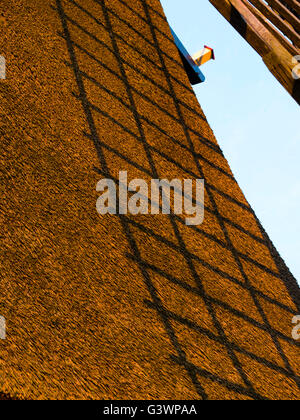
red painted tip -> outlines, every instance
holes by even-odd
[[[213,48],[211,48],[205,45],[204,48],[206,48],[212,51],[212,59],[215,60],[215,54]]]

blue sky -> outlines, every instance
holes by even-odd
[[[215,49],[216,60],[203,65],[202,70],[206,77],[205,83],[196,86],[195,90],[200,103],[207,117],[239,183],[249,201],[275,245],[296,278],[300,281],[300,179],[299,175],[300,169],[300,130],[299,107],[263,64],[262,59],[242,38],[207,0],[162,0],[163,7],[171,25],[187,49],[192,54],[203,48],[204,44]]]

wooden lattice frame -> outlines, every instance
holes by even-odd
[[[209,0],[218,10],[235,28],[262,57],[264,62],[272,73],[293,97],[300,105],[300,80],[295,78],[296,74],[295,68],[297,64],[296,57],[300,55],[300,4],[299,0]]]

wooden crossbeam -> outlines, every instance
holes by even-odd
[[[280,0],[281,3],[286,5],[294,14],[298,15],[298,19],[300,15],[300,5],[298,0]]]
[[[300,55],[300,21],[298,13],[300,8],[299,3],[293,0],[209,0],[218,10],[261,56],[266,65],[272,73],[300,105],[300,80],[295,78],[295,57]]]
[[[298,28],[300,25],[300,21],[294,16],[292,14],[288,17],[290,20],[286,21],[281,18],[275,11],[262,0],[250,0],[252,1],[245,0],[249,3],[256,7],[263,15],[265,17],[272,23],[284,34],[292,41],[292,43],[298,47],[300,47],[300,37],[299,32],[297,33],[295,29],[290,25],[290,21],[291,19],[295,25],[297,22]],[[292,17],[293,16],[293,20]]]
[[[297,12],[294,10],[293,12],[292,10],[285,1],[279,0],[268,0],[268,3],[273,10],[274,11],[275,11],[287,21],[295,30],[298,34],[300,31],[300,25],[299,18],[297,18]]]
[[[268,27],[269,32],[276,38],[287,51],[289,51],[292,56],[298,55],[298,50],[284,34],[272,24],[271,26],[267,18],[256,8],[247,0],[241,0],[253,14],[263,25]]]

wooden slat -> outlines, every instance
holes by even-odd
[[[299,0],[280,0],[282,4],[283,3],[284,3],[292,9],[299,15],[300,15],[300,5],[298,1]]]
[[[288,25],[287,25],[285,21],[272,10],[272,8],[267,5],[263,1],[259,0],[249,0],[258,10],[262,12],[262,14],[266,17],[281,31],[298,47],[300,47],[300,35],[292,28]]]
[[[280,14],[295,30],[299,35],[300,29],[300,20],[287,8],[283,5],[283,3],[278,0],[267,0],[272,9]]]
[[[268,27],[268,29],[272,35],[276,38],[287,51],[294,56],[300,54],[300,49],[299,49],[295,46],[278,30],[277,30],[275,26],[269,24],[269,21],[251,4],[250,4],[248,0],[241,0],[249,9],[256,17],[261,23]]]
[[[300,105],[300,81],[293,78],[292,71],[295,66],[292,60],[294,56],[299,54],[299,48],[291,44],[269,21],[267,16],[265,16],[247,0],[209,0],[217,9],[248,42],[261,56],[264,62],[268,68],[277,79]]]

